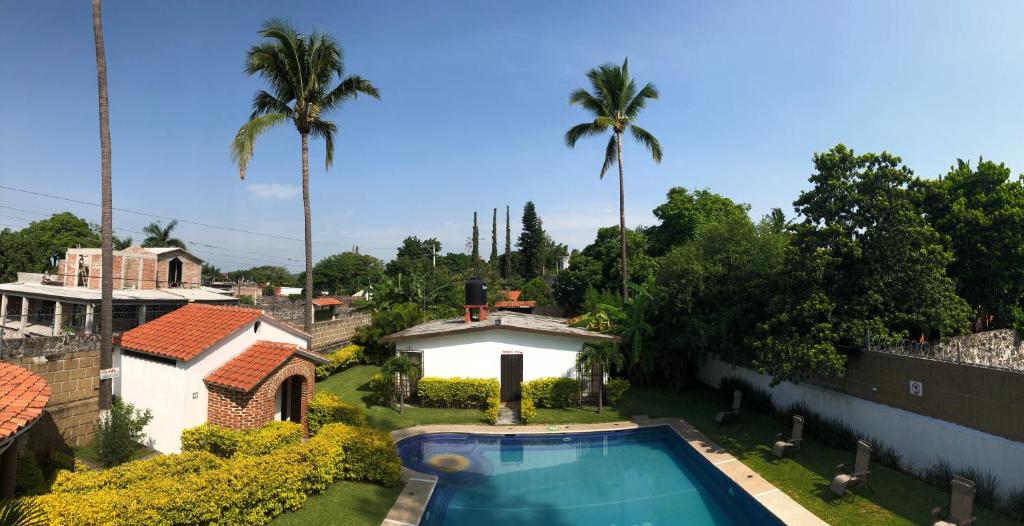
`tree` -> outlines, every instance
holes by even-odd
[[[408,378],[419,373],[419,366],[410,358],[406,354],[400,353],[386,361],[382,369],[385,376],[397,375],[400,387],[399,390],[400,414],[404,413],[404,397],[407,384]]]
[[[249,121],[240,128],[232,143],[232,155],[239,168],[240,177],[244,179],[247,166],[253,155],[256,139],[269,129],[290,121],[299,133],[301,141],[305,255],[305,292],[304,329],[309,332],[312,326],[312,296],[313,288],[312,233],[309,188],[308,143],[310,135],[323,140],[325,145],[325,169],[331,168],[334,156],[334,138],[337,132],[337,124],[322,117],[362,94],[379,99],[379,91],[367,80],[358,76],[346,76],[341,45],[330,36],[315,31],[308,36],[300,34],[285,21],[274,18],[264,23],[259,33],[263,40],[247,51],[246,74],[261,76],[270,86],[271,92],[260,90],[254,96]],[[338,83],[332,87],[336,76]]]
[[[15,280],[18,272],[44,272],[54,270],[49,263],[54,255],[62,257],[68,247],[100,247],[101,237],[96,228],[80,218],[68,212],[64,212],[52,215],[46,219],[31,222],[27,227],[17,231],[6,229],[0,232],[0,279],[6,282]]]
[[[380,260],[372,256],[360,254],[351,251],[333,255],[320,260],[313,268],[315,291],[328,291],[332,294],[352,294],[368,286],[370,277],[380,275],[383,271],[383,265]]]
[[[526,281],[540,275],[543,263],[543,254],[546,235],[543,229],[542,222],[536,212],[535,205],[531,200],[524,205],[522,219],[522,230],[516,244],[520,254],[520,275]]]
[[[472,238],[472,258],[474,267],[478,267],[480,261],[479,238],[479,232],[477,220],[477,212],[474,211],[473,215]]]
[[[948,274],[956,282],[957,293],[967,301],[973,311],[973,324],[975,331],[997,328],[1014,328],[1024,331],[1024,228],[1024,188],[1019,180],[1010,180],[1011,172],[1005,165],[979,159],[977,167],[973,169],[968,162],[959,159],[946,175],[937,180],[917,180],[913,185],[917,199],[929,223],[943,236],[944,244],[953,256],[947,268]]]
[[[510,218],[510,208],[507,204],[506,209],[505,241],[505,247],[503,265],[503,271],[502,276],[505,281],[511,280],[512,276],[511,251],[511,241]]]
[[[559,304],[572,310],[577,309],[587,288],[592,287],[598,290],[618,290],[623,273],[619,256],[619,243],[621,238],[618,226],[599,228],[594,242],[572,257],[570,267],[556,276],[554,291]],[[632,286],[638,286],[653,280],[659,263],[648,254],[649,244],[647,236],[643,231],[629,230],[626,235],[628,258],[627,258],[629,282]]]
[[[171,220],[165,227],[159,222],[153,222],[143,228],[142,232],[147,235],[142,244],[143,247],[171,247],[186,248],[185,243],[179,239],[170,236],[178,224],[178,220]]]
[[[659,224],[649,229],[650,247],[651,255],[658,256],[666,254],[672,247],[684,244],[694,238],[699,228],[704,225],[718,223],[728,218],[737,218],[748,219],[749,205],[735,203],[730,199],[705,189],[691,192],[681,187],[673,187],[666,193],[666,202],[655,208],[653,214],[660,220]]]
[[[627,58],[620,67],[609,63],[589,70],[587,74],[592,90],[578,89],[570,95],[569,104],[579,105],[594,116],[593,121],[575,125],[566,132],[564,139],[567,146],[573,148],[580,138],[600,135],[609,130],[613,132],[606,148],[605,157],[600,173],[601,179],[613,164],[617,164],[619,176],[619,198],[620,266],[624,271],[621,277],[621,290],[624,303],[629,297],[625,216],[624,179],[622,156],[622,135],[628,130],[636,140],[648,150],[655,162],[660,163],[663,154],[659,142],[651,133],[635,124],[636,119],[649,100],[657,99],[659,95],[657,90],[650,82],[637,91],[635,81],[630,77]]]
[[[92,0],[92,20],[96,61],[98,96],[99,130],[101,153],[101,314],[101,332],[100,369],[108,369],[112,367],[112,332],[113,258],[111,148],[105,53],[100,0]],[[100,380],[99,401],[100,415],[109,415],[112,401],[112,383],[110,379]]]
[[[599,342],[591,342],[585,343],[577,356],[577,361],[585,370],[597,368],[601,371],[602,375],[601,381],[598,384],[598,413],[602,412],[603,407],[604,385],[603,374],[607,372],[614,367],[621,367],[623,363],[623,358],[620,350],[615,343],[604,341]]]
[[[489,259],[490,264],[495,264],[498,258],[498,254],[497,225],[497,208],[494,208],[492,218],[492,236],[491,251]]]
[[[228,278],[232,281],[240,281],[238,280],[250,281],[261,285],[274,286],[293,286],[305,280],[303,276],[302,280],[297,279],[296,275],[288,271],[285,267],[265,265],[228,272]]]
[[[542,277],[537,277],[523,285],[521,299],[525,301],[536,301],[538,306],[551,305],[553,301],[550,288]]]
[[[201,281],[206,284],[223,279],[223,273],[219,268],[211,264],[203,262],[201,268]]]

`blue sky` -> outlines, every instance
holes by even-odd
[[[811,155],[842,142],[861,152],[886,149],[900,155],[921,176],[936,177],[958,158],[1004,160],[1017,174],[1024,169],[1024,42],[1019,29],[1024,3],[1006,2],[600,2],[173,2],[105,0],[104,21],[109,72],[115,206],[298,239],[302,236],[299,142],[295,129],[282,128],[261,139],[245,182],[240,182],[227,150],[230,140],[248,115],[251,95],[263,85],[242,72],[244,55],[263,19],[284,15],[300,28],[329,31],[344,44],[349,72],[370,78],[382,91],[382,102],[360,99],[333,116],[341,129],[334,168],[324,172],[322,143],[310,148],[316,259],[358,244],[363,252],[389,259],[404,236],[439,237],[447,250],[463,250],[474,210],[480,212],[482,237],[488,238],[491,208],[512,205],[514,233],[522,203],[532,198],[553,238],[579,249],[592,239],[597,227],[615,223],[617,203],[615,178],[597,179],[604,141],[594,139],[569,151],[561,135],[586,115],[566,102],[571,89],[583,86],[587,68],[628,56],[635,78],[657,84],[663,98],[650,104],[639,122],[661,139],[666,159],[656,166],[635,143],[625,146],[627,215],[630,225],[653,223],[651,212],[671,186],[707,188],[751,205],[755,217],[778,205],[788,212],[811,171]],[[94,55],[88,2],[0,0],[0,47],[5,50],[4,81],[0,83],[0,184],[99,202],[99,166]],[[302,243],[184,224],[177,231],[203,257],[227,270],[266,262],[301,268]],[[0,225],[23,226],[29,220],[66,208],[95,221],[98,208],[0,190]],[[117,212],[114,228],[139,231],[151,218]]]

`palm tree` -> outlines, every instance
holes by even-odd
[[[173,220],[168,223],[166,227],[162,226],[160,222],[154,222],[143,228],[142,232],[147,235],[142,245],[144,247],[174,247],[185,248],[186,246],[182,240],[171,237],[171,234],[178,224],[178,220]]]
[[[600,135],[610,129],[612,134],[606,148],[605,157],[600,173],[602,179],[609,168],[617,162],[619,177],[620,239],[621,248],[622,292],[624,303],[629,299],[624,202],[624,180],[622,156],[622,135],[628,130],[637,142],[641,143],[651,154],[654,161],[661,163],[662,153],[659,141],[650,133],[634,123],[638,115],[645,107],[648,99],[657,99],[659,95],[657,90],[651,83],[645,84],[639,91],[629,74],[627,58],[620,67],[609,63],[587,71],[593,93],[579,88],[570,95],[569,104],[580,105],[594,116],[593,121],[575,125],[566,132],[564,139],[567,146],[573,148],[580,138]]]
[[[0,501],[0,526],[42,526],[48,523],[47,518],[38,502],[33,499],[12,499]]]
[[[268,129],[290,121],[300,134],[302,158],[302,186],[305,232],[305,293],[304,328],[308,333],[312,329],[312,238],[309,196],[308,143],[309,136],[322,139],[325,144],[325,166],[329,169],[333,162],[336,123],[321,118],[362,93],[379,100],[379,91],[367,80],[358,76],[346,76],[341,45],[328,35],[315,32],[308,36],[298,33],[284,20],[273,19],[264,23],[259,33],[264,40],[250,48],[247,54],[246,71],[249,75],[260,75],[268,84],[271,91],[258,90],[252,100],[253,111],[248,121],[240,128],[231,145],[232,156],[239,167],[239,176],[244,179],[247,165],[252,157],[256,139]],[[336,75],[338,83],[331,87]]]
[[[577,356],[577,362],[585,370],[592,370],[597,367],[602,374],[598,386],[598,413],[601,413],[603,408],[604,373],[614,367],[621,367],[623,362],[623,357],[618,347],[615,343],[607,342],[589,342],[584,344]]]
[[[404,397],[407,379],[419,372],[419,365],[405,354],[401,353],[388,359],[384,364],[382,370],[386,376],[398,375],[399,383],[400,415],[404,413]]]
[[[92,17],[98,89],[99,130],[101,149],[101,309],[100,317],[101,331],[100,369],[108,369],[112,367],[112,335],[113,255],[111,165],[111,146],[109,124],[109,112],[105,55],[100,0],[92,0]],[[109,415],[112,401],[112,384],[110,379],[100,380],[99,407],[101,415]]]

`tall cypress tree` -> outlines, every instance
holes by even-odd
[[[505,247],[504,262],[504,269],[503,276],[506,281],[511,279],[512,272],[511,263],[511,245],[510,214],[510,208],[507,204],[506,209]]]
[[[477,212],[474,211],[473,216],[472,239],[472,258],[474,269],[478,268],[478,264],[480,260],[479,243],[479,232],[477,218]]]
[[[491,251],[489,261],[492,264],[494,264],[498,258],[498,251],[497,228],[497,208],[494,208],[492,218],[492,238]]]
[[[530,280],[537,276],[541,268],[545,237],[541,220],[536,212],[534,202],[528,201],[524,206],[522,220],[522,231],[517,242],[517,247],[520,253],[520,270],[523,280]]]

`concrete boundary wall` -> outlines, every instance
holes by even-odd
[[[794,384],[786,382],[770,388],[770,376],[760,374],[752,370],[727,363],[712,357],[700,369],[698,378],[704,383],[717,388],[722,378],[732,376],[741,378],[770,393],[776,406],[784,407],[800,402],[821,415],[844,423],[858,432],[877,438],[900,453],[904,467],[917,473],[939,458],[945,459],[955,468],[977,467],[992,472],[998,479],[998,490],[1003,493],[1012,488],[1024,487],[1024,444],[974,429],[804,383]]]

